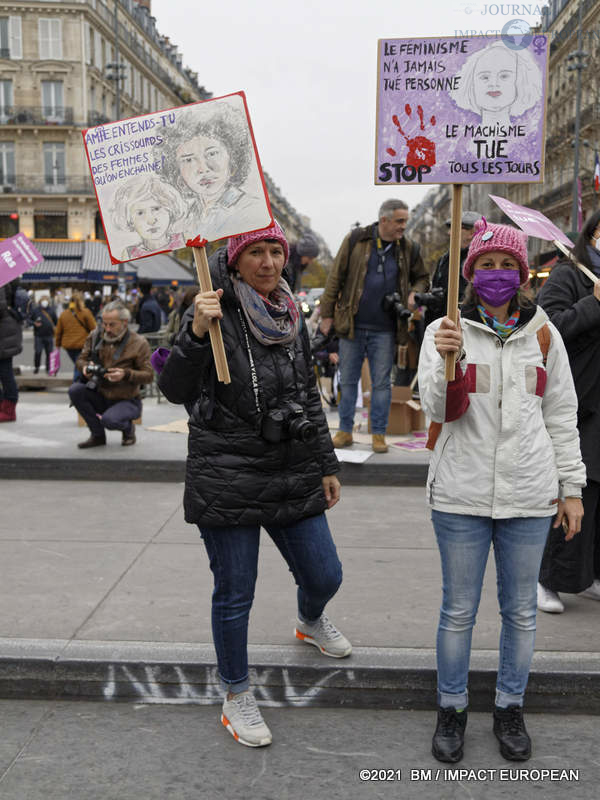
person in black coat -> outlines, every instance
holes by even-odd
[[[596,211],[586,222],[573,251],[575,258],[598,276],[599,282],[594,283],[580,270],[567,260],[555,267],[538,295],[538,301],[562,335],[568,354],[578,400],[578,425],[582,457],[587,471],[587,486],[583,490],[584,517],[580,535],[567,542],[557,529],[551,529],[541,566],[538,589],[538,606],[541,610],[557,613],[564,611],[564,605],[557,592],[577,593],[600,601],[600,211]]]
[[[141,294],[136,316],[136,320],[139,325],[137,332],[141,334],[157,332],[160,328],[162,323],[162,311],[155,297],[152,293],[152,283],[148,281],[139,281],[139,287]]]
[[[18,400],[18,388],[14,377],[13,364],[13,357],[21,352],[23,339],[22,326],[22,318],[15,306],[15,293],[17,289],[17,281],[12,282],[0,287],[0,422],[11,422],[16,420],[16,407]]]
[[[288,243],[278,223],[265,230],[230,238],[227,247],[214,253],[210,261],[214,291],[199,293],[183,317],[180,332],[159,376],[159,388],[172,403],[184,403],[190,416],[184,502],[185,520],[199,526],[214,576],[212,627],[220,676],[226,693],[221,721],[238,741],[249,746],[269,745],[272,738],[249,688],[247,646],[248,621],[256,581],[260,526],[264,527],[287,562],[298,587],[298,616],[295,637],[319,648],[323,654],[340,658],[351,654],[351,644],[330,622],[323,610],[342,582],[342,570],[324,512],[338,501],[341,487],[335,475],[339,468],[316,386],[307,331],[287,283],[280,277],[288,255]],[[230,384],[218,383],[208,333],[211,322],[219,318],[231,377]]]
[[[35,306],[31,313],[31,320],[33,325],[34,337],[34,373],[38,373],[41,362],[42,353],[45,352],[45,361],[46,371],[48,374],[50,367],[50,354],[54,347],[54,335],[57,319],[54,310],[50,307],[49,298],[45,296],[41,298],[39,305]]]

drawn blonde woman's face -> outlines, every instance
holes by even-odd
[[[176,155],[180,173],[187,186],[196,194],[209,200],[214,199],[222,194],[230,176],[230,161],[229,154],[225,146],[219,140],[203,136],[197,136],[177,148]]]
[[[130,212],[130,217],[134,228],[140,237],[145,240],[155,240],[165,238],[170,222],[170,215],[168,210],[158,204],[156,200],[150,198],[133,203]]]
[[[499,48],[494,48],[494,50],[483,54],[477,63],[474,78],[474,86],[476,103],[479,108],[486,111],[498,111],[510,106],[516,100],[516,60],[514,55],[508,51],[504,52]]]

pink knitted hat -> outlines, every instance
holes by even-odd
[[[529,281],[529,272],[527,252],[527,235],[519,229],[510,226],[490,223],[483,217],[474,224],[474,235],[470,244],[468,254],[463,267],[463,275],[470,282],[473,278],[473,264],[479,256],[488,252],[496,251],[505,252],[511,255],[518,261],[520,269],[520,280],[522,286]]]
[[[227,247],[228,265],[230,269],[234,266],[240,254],[245,248],[253,243],[270,239],[277,240],[283,247],[285,258],[284,267],[287,263],[289,256],[289,248],[287,240],[283,231],[278,223],[274,221],[273,225],[267,228],[249,233],[243,234],[229,238]]]

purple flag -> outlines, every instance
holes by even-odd
[[[557,240],[572,249],[573,244],[565,234],[544,215],[540,211],[516,204],[504,198],[490,194],[489,197],[499,206],[501,210],[517,224],[527,235],[546,240],[553,241]]]
[[[0,286],[3,286],[21,275],[29,269],[43,261],[43,257],[23,233],[19,233],[14,236],[0,242]]]

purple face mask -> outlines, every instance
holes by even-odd
[[[492,307],[497,308],[510,300],[516,293],[520,285],[520,270],[500,269],[501,270],[492,269],[477,269],[474,274],[473,285],[477,293],[481,299]]]

